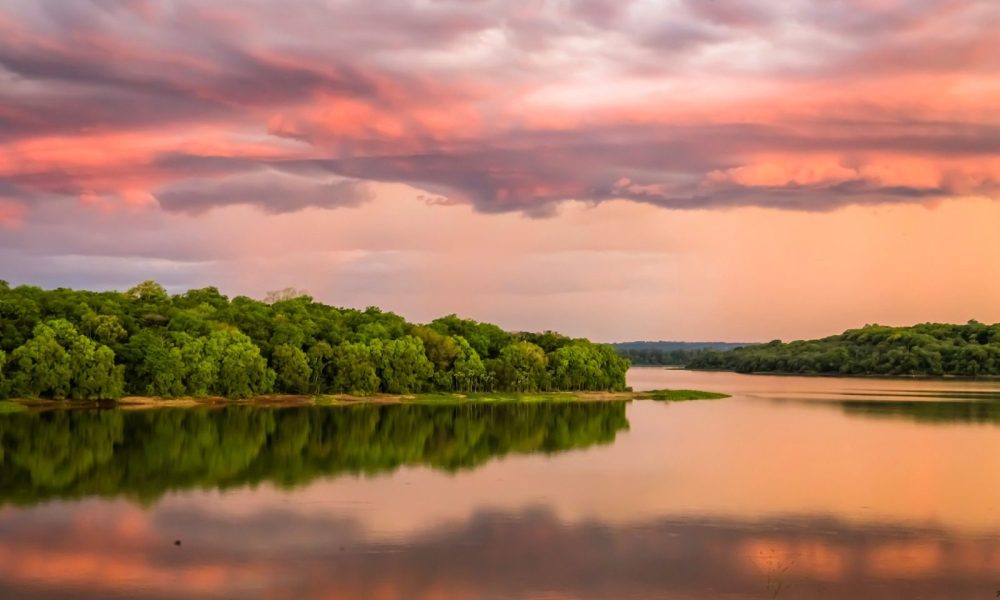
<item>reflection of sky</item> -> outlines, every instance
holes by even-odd
[[[659,387],[689,387],[733,391],[738,384],[753,387],[755,396],[716,401],[663,404],[637,401],[628,407],[629,431],[619,433],[613,445],[574,451],[555,457],[534,456],[505,458],[456,476],[414,467],[387,476],[319,482],[292,493],[261,489],[235,491],[221,499],[215,493],[172,496],[165,501],[178,508],[254,512],[277,504],[310,514],[325,514],[332,509],[359,519],[372,534],[389,540],[409,536],[429,525],[471,516],[476,510],[514,511],[541,504],[561,518],[573,521],[596,519],[612,523],[626,523],[669,515],[748,520],[806,515],[830,515],[856,523],[926,524],[969,531],[1000,530],[1000,484],[993,475],[1000,471],[1000,428],[991,425],[954,423],[939,425],[845,414],[839,402],[820,402],[823,393],[813,393],[809,402],[770,402],[768,389],[797,389],[811,383],[818,390],[840,399],[832,390],[838,380],[689,373],[656,369],[637,374],[643,377],[662,377]],[[909,382],[855,380],[854,386],[939,385]]]
[[[574,522],[562,520],[545,508],[481,512],[429,528],[401,543],[368,540],[354,521],[334,511],[323,518],[275,508],[229,518],[208,512],[159,508],[147,513],[126,505],[84,502],[71,511],[61,506],[42,507],[18,518],[8,514],[0,519],[0,597],[59,597],[71,590],[74,598],[140,597],[382,598],[386,599],[495,598],[666,598],[713,597],[764,598],[780,586],[780,598],[988,597],[1000,570],[1000,540],[930,528],[860,527],[830,518],[804,517],[792,520],[656,519],[613,525],[597,519]]]
[[[635,402],[627,408],[630,426],[613,444],[549,456],[507,456],[473,471],[447,474],[419,466],[377,476],[319,480],[301,489],[285,491],[266,485],[223,492],[188,492],[168,495],[147,510],[124,501],[85,501],[0,510],[0,598],[41,590],[85,589],[100,598],[111,588],[134,595],[285,597],[291,592],[307,598],[582,598],[707,597],[729,593],[739,597],[766,597],[767,574],[780,575],[788,585],[779,598],[922,597],[934,598],[991,597],[1000,574],[1000,481],[1000,428],[990,424],[877,418],[843,411],[842,400],[853,389],[928,391],[934,389],[976,391],[1000,387],[993,383],[810,379],[691,373],[652,369],[632,372],[632,385],[748,391],[727,400],[673,403]]]

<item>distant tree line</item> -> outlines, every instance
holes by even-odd
[[[963,325],[926,323],[907,327],[870,325],[822,339],[785,343],[778,341],[726,351],[709,351],[693,356],[686,366],[694,369],[727,370],[749,373],[833,374],[848,375],[985,376],[1000,375],[1000,324],[988,325],[973,321]]]
[[[366,405],[264,409],[241,406],[207,409],[164,409],[151,411],[61,410],[15,413],[0,418],[0,506],[93,496],[124,496],[151,502],[170,490],[224,489],[269,482],[282,487],[303,485],[319,477],[388,472],[405,465],[422,465],[450,472],[474,467],[505,454],[553,453],[613,442],[617,433],[628,429],[624,402],[581,402],[577,403],[479,404],[448,406],[396,405]]]
[[[748,345],[741,343],[713,342],[681,342],[659,341],[637,341],[612,344],[621,357],[628,359],[634,365],[656,365],[679,366],[687,364],[694,360],[699,354],[711,350],[728,350]]]
[[[410,324],[398,315],[372,307],[362,310],[338,308],[318,303],[306,294],[289,289],[270,294],[268,303],[241,296],[231,300],[212,287],[170,296],[160,284],[147,280],[124,293],[42,289],[31,286],[12,287],[0,280],[0,397],[114,399],[126,394],[165,397],[214,395],[238,398],[274,392],[298,394],[457,391],[623,390],[628,363],[610,347],[552,333],[509,333],[496,326],[450,315],[424,325]]]
[[[694,360],[697,356],[708,350],[671,350],[649,349],[633,349],[623,350],[619,349],[618,354],[622,357],[630,361],[631,364],[642,366],[654,365],[665,366],[679,366],[687,364]]]

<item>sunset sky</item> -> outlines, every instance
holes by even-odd
[[[760,341],[820,336],[869,323],[1000,321],[1000,4],[993,0],[524,0],[246,0],[238,2],[143,0],[4,0],[0,8],[0,277],[16,284],[120,290],[152,277],[174,291],[216,284],[225,294],[257,296],[292,285],[336,306],[381,306],[419,322],[453,312],[513,329],[554,329],[603,341],[646,339]]]

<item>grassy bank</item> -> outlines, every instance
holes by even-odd
[[[0,401],[0,415],[22,412],[28,409],[22,404],[17,402],[7,401]]]
[[[93,402],[59,401],[43,399],[24,399],[0,402],[0,414],[28,408],[37,410],[101,406],[133,409],[229,406],[289,407],[294,406],[328,406],[401,404],[450,406],[469,404],[523,404],[601,402],[616,402],[637,400],[680,401],[724,398],[728,395],[695,390],[652,390],[639,392],[541,392],[519,393],[485,392],[464,394],[439,392],[403,395],[382,394],[362,395],[337,394],[331,395],[265,395],[239,400],[233,400],[220,397],[202,397],[164,398],[131,396],[112,402]]]
[[[641,400],[672,401],[705,400],[726,398],[730,396],[725,394],[695,390],[685,390],[687,389],[673,390],[666,389],[664,390],[655,390],[636,393],[634,399]]]

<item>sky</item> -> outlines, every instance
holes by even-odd
[[[331,0],[200,2],[185,0],[5,0],[0,7],[0,275],[14,284],[120,290],[151,277],[175,292],[213,284],[226,294],[255,296],[292,286],[338,306],[380,306],[421,323],[451,312],[521,331],[553,329],[603,341],[634,339],[761,341],[822,336],[870,323],[1000,321],[1000,46],[1000,4],[992,0],[523,0]]]

